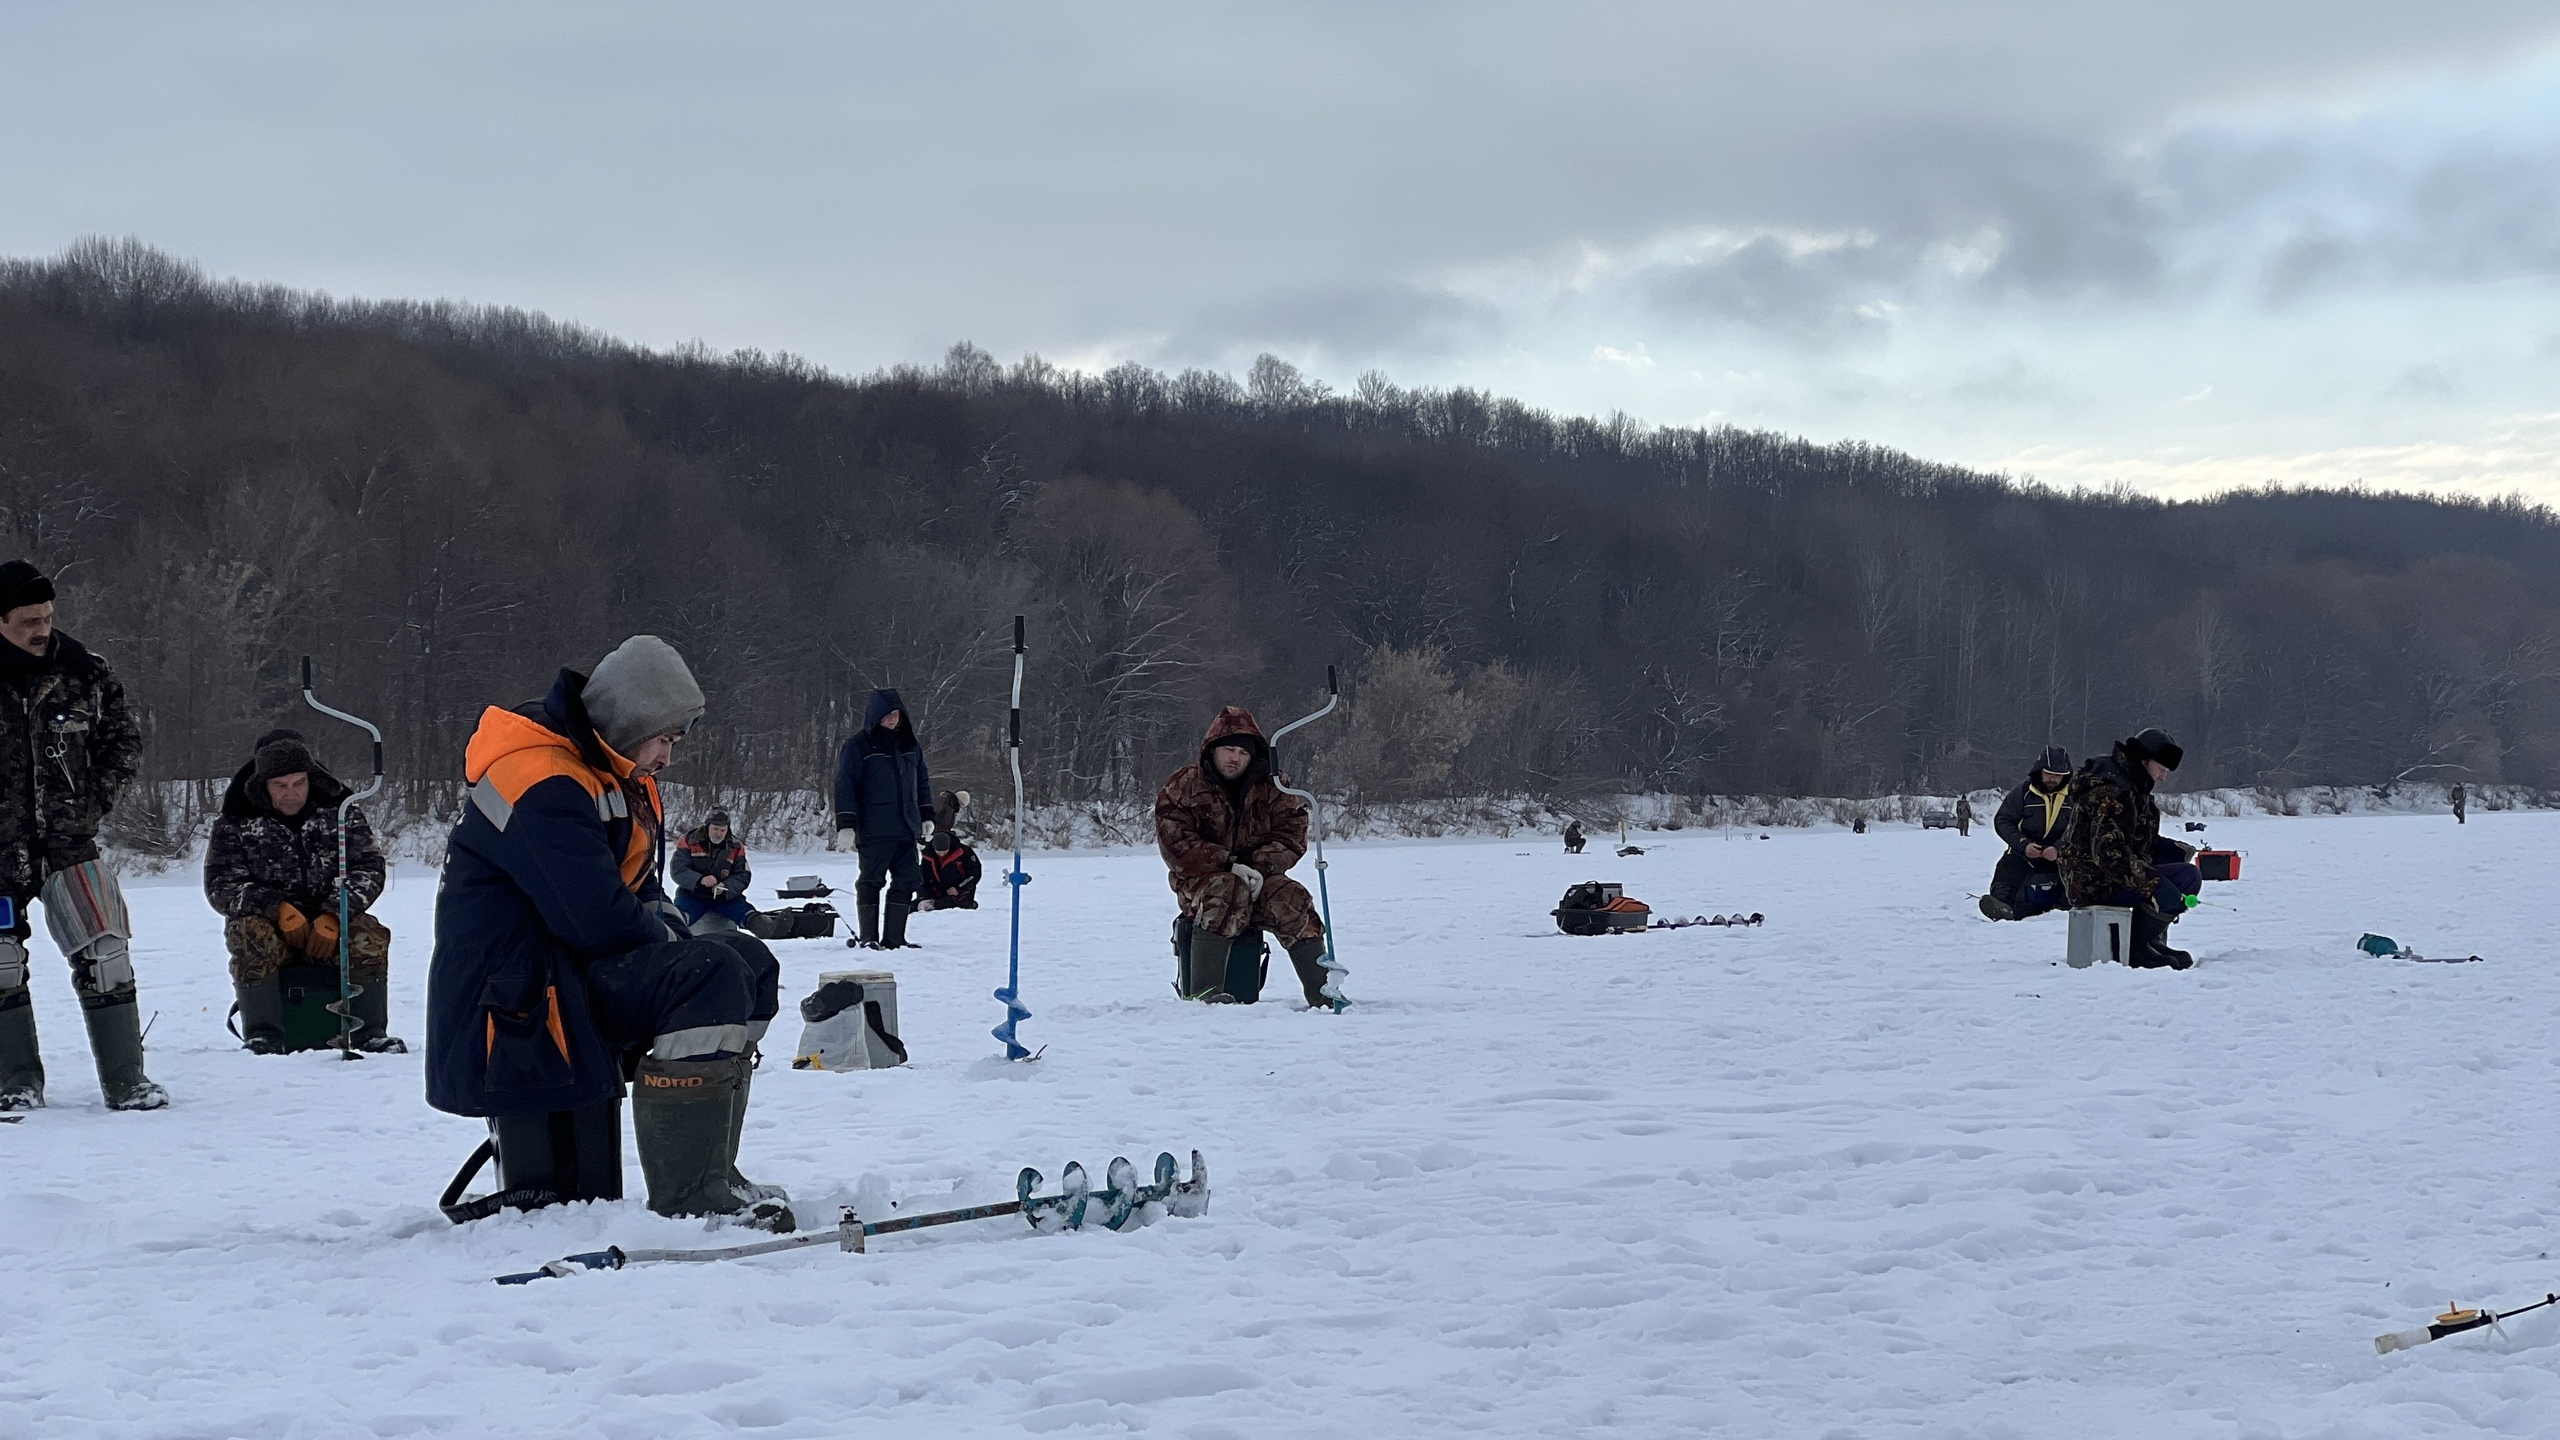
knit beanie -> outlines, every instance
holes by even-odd
[[[2040,759],[2038,767],[2041,771],[2068,775],[2074,771],[2067,749],[2056,744],[2047,748]]]
[[[679,653],[663,639],[652,635],[637,635],[624,642],[597,664],[584,689],[584,705],[601,739],[616,752],[627,757],[640,744],[656,736],[687,729],[705,713],[705,698]]]
[[[313,762],[304,736],[290,729],[276,729],[260,737],[253,751],[253,774],[255,779],[262,782],[297,773],[309,773]]]
[[[20,607],[51,602],[57,597],[50,580],[26,560],[13,560],[0,565],[0,616]]]

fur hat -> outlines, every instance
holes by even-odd
[[[728,812],[722,809],[714,809],[708,813],[703,822],[705,828],[716,826],[726,830],[735,830]]]
[[[651,634],[631,637],[597,664],[584,689],[584,704],[600,738],[617,753],[628,757],[637,746],[655,737],[688,729],[706,711],[704,696],[681,656],[668,642]]]
[[[2183,759],[2183,750],[2168,733],[2157,727],[2149,727],[2124,742],[2123,746],[2128,756],[2136,761],[2157,761],[2170,771],[2175,771]]]
[[[298,773],[308,773],[314,766],[305,737],[295,730],[279,728],[260,736],[253,750],[252,764],[254,779],[263,782]]]

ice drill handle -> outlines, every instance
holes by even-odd
[[[1337,671],[1336,666],[1328,665],[1328,695],[1339,695]]]
[[[305,655],[301,657],[302,673],[302,688],[307,694],[313,687],[313,666],[312,657]]]
[[[1014,650],[1017,655],[1022,654],[1025,649],[1025,617],[1017,614],[1014,625]]]

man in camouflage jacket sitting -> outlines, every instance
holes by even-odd
[[[1310,818],[1305,803],[1283,792],[1272,769],[1270,747],[1249,710],[1231,706],[1221,710],[1204,737],[1198,760],[1167,777],[1154,804],[1156,834],[1182,914],[1193,924],[1179,988],[1186,999],[1230,1001],[1225,984],[1231,944],[1249,927],[1265,930],[1286,949],[1311,1008],[1332,1008],[1323,994],[1324,927],[1309,892],[1286,874],[1307,851]]]
[[[2162,836],[2154,787],[2181,763],[2183,750],[2165,731],[2149,727],[2133,737],[2117,742],[2108,756],[2088,760],[2071,780],[2067,801],[2066,838],[2060,848],[2062,882],[2072,907],[2118,907],[2132,909],[2133,945],[2127,962],[2137,968],[2189,969],[2193,956],[2167,945],[2168,927],[2185,914],[2188,899],[2201,889],[2201,874],[2190,847]]]
[[[169,1104],[167,1092],[145,1074],[129,919],[114,874],[102,864],[96,841],[102,822],[138,769],[143,739],[121,685],[103,660],[54,626],[54,587],[33,565],[21,560],[0,564],[0,892],[10,912],[0,928],[0,1112],[43,1105],[46,1085],[27,974],[30,903],[41,897],[50,934],[70,962],[105,1100],[115,1110],[155,1110]]]
[[[208,842],[203,879],[208,900],[226,919],[224,932],[245,1047],[258,1054],[284,1050],[282,969],[290,964],[337,966],[340,934],[337,887],[338,809],[349,788],[315,762],[302,734],[281,728],[259,738],[251,760],[234,775]],[[359,1021],[354,1043],[371,1052],[405,1052],[404,1042],[387,1033],[387,965],[391,934],[368,910],[384,889],[388,866],[362,810],[351,807],[347,814],[347,945],[350,980],[359,989],[350,1008]]]

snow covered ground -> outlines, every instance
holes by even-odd
[[[920,917],[921,949],[894,957],[913,1067],[884,1073],[761,1072],[744,1168],[793,1189],[804,1217],[1008,1196],[1015,1168],[1203,1149],[1216,1177],[1210,1214],[1141,1231],[1038,1237],[1010,1219],[712,1267],[620,1271],[502,1289],[489,1276],[599,1246],[727,1243],[627,1201],[447,1226],[432,1200],[480,1132],[423,1106],[418,1058],[248,1057],[221,1030],[228,994],[217,925],[186,876],[133,888],[153,1066],[175,1108],[124,1116],[100,1108],[63,967],[39,960],[53,1105],[0,1134],[0,1437],[178,1437],[1170,1434],[1207,1437],[1525,1435],[2376,1437],[2560,1433],[2560,1327],[2549,1316],[2379,1359],[2370,1336],[2422,1323],[2450,1299],[2523,1301],[2555,1286],[2555,951],[2547,905],[2560,814],[2216,820],[2209,838],[2247,850],[2246,876],[2179,929],[2202,963],[2191,974],[2061,969],[2062,920],[1992,926],[1972,911],[1997,841],[1906,829],[1674,835],[1640,858],[1564,857],[1547,838],[1337,849],[1333,895],[1358,1008],[1338,1018],[1272,1000],[1254,1009],[1183,1007],[1169,993],[1168,896],[1152,855],[1035,856],[1024,983],[1037,1065],[992,1062],[1005,910]],[[1617,878],[1662,912],[1766,911],[1766,928],[1566,939],[1545,915],[1567,882]],[[382,909],[396,930],[396,1026],[416,1039],[434,875],[408,870]],[[817,941],[782,945],[792,1001],[820,972],[869,959]],[[2367,928],[2477,966],[2374,960],[2351,948]],[[811,869],[850,884],[838,857],[757,857],[762,881]]]

